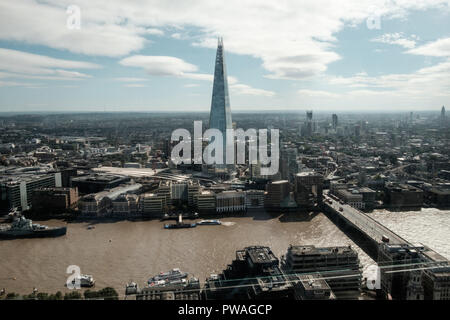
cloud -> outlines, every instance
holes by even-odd
[[[197,71],[198,67],[183,60],[175,57],[167,56],[151,56],[135,55],[122,59],[119,63],[125,66],[140,67],[144,69],[149,75],[158,76],[177,76],[181,77],[192,72]]]
[[[378,76],[370,76],[365,73],[359,73],[349,77],[328,77],[328,83],[353,88],[384,88],[395,89],[404,91],[413,90],[420,93],[429,95],[437,91],[450,89],[450,81],[447,80],[450,73],[450,59],[432,66],[421,68],[411,73],[390,74]]]
[[[143,33],[143,34],[156,35],[160,36],[164,35],[164,32],[162,30],[154,28],[147,28]]]
[[[399,33],[387,33],[380,36],[371,40],[372,42],[376,42],[390,44],[399,45],[405,48],[409,49],[414,48],[416,44],[417,36],[413,35],[412,35],[409,40],[402,32],[397,32]]]
[[[242,84],[234,84],[229,86],[232,93],[239,95],[247,95],[260,96],[271,97],[275,96],[275,92],[267,90],[260,89],[254,88],[248,85]]]
[[[326,91],[318,90],[317,90],[302,89],[297,91],[298,93],[298,94],[307,96],[312,97],[317,97],[332,98],[336,98],[340,96],[339,94]]]
[[[432,66],[420,68],[410,73],[406,73],[388,74],[376,76],[371,76],[364,72],[359,73],[349,77],[338,77],[324,76],[322,80],[329,86],[333,86],[333,90],[341,92],[337,100],[329,102],[334,105],[339,103],[344,107],[354,106],[359,105],[368,108],[379,109],[384,107],[412,109],[415,108],[428,108],[434,105],[442,105],[443,101],[450,99],[450,83],[449,79],[450,71],[450,59]],[[317,98],[311,95],[307,102],[310,104],[321,102]]]
[[[407,53],[411,54],[428,56],[443,57],[450,57],[450,38],[443,38],[437,40],[418,47],[407,51]]]
[[[147,87],[147,85],[136,83],[132,83],[130,84],[126,84],[123,86],[128,87],[134,87],[132,88],[137,87]]]
[[[175,57],[167,56],[149,56],[135,55],[123,59],[119,61],[120,64],[125,66],[138,67],[142,68],[148,74],[154,76],[170,76],[187,79],[212,82],[214,77],[210,74],[196,73],[198,67],[183,60]],[[243,95],[256,95],[270,97],[274,96],[276,92],[251,87],[251,86],[245,84],[239,83],[237,79],[231,75],[227,77],[230,89],[234,94]]]
[[[72,5],[72,1],[47,1],[19,0],[10,2],[0,1],[0,39],[20,41],[32,44],[37,44],[59,49],[68,50],[72,52],[90,55],[117,56],[128,54],[129,52],[142,49],[146,41],[142,34],[155,33],[150,29],[125,23],[126,17],[118,12],[113,13],[109,10],[114,5],[104,2],[102,8],[82,1],[77,3],[81,10],[81,26],[80,30],[67,28],[67,20],[69,16],[66,12],[67,6]],[[116,9],[120,8],[119,4]]]
[[[10,49],[0,48],[0,78],[19,78],[34,79],[57,80],[80,80],[91,77],[90,75],[67,69],[93,69],[100,68],[99,65],[87,62],[61,59],[58,59],[47,56],[34,54]]]
[[[1,81],[0,79],[0,87],[14,87],[18,86],[22,87],[31,88],[38,86],[40,86],[40,84],[30,83],[23,82],[7,81]]]
[[[227,50],[232,53],[252,56],[261,60],[269,78],[284,79],[301,79],[321,74],[327,70],[329,64],[341,58],[334,50],[336,42],[335,35],[347,25],[353,26],[365,22],[367,18],[373,16],[375,7],[377,15],[387,18],[405,16],[409,10],[417,9],[438,8],[448,11],[448,1],[442,0],[423,1],[343,0],[339,1],[323,0],[299,1],[295,0],[277,1],[244,1],[239,0],[219,1],[200,0],[194,1],[180,1],[175,5],[169,1],[161,0],[150,0],[145,2],[110,0],[78,0],[76,4],[81,8],[81,30],[71,30],[66,28],[67,14],[65,10],[73,0],[49,0],[45,1],[25,0],[0,2],[0,39],[12,40],[41,45],[83,54],[116,57],[121,57],[138,51],[151,41],[148,36],[161,36],[164,28],[181,30],[187,26],[195,30],[194,45],[211,48],[216,47],[216,39],[219,34],[224,37]],[[401,41],[402,45],[411,46],[411,43]]]
[[[114,78],[114,80],[124,82],[136,82],[147,81],[149,80],[144,78],[128,77],[117,77],[119,78]]]

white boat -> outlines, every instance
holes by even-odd
[[[197,222],[197,225],[221,225],[221,221],[219,220],[202,220],[199,222]]]
[[[93,275],[85,275],[81,274],[76,278],[72,280],[72,284],[75,285],[76,285],[77,280],[78,280],[81,287],[92,287],[95,285],[95,281],[92,276]]]
[[[180,279],[187,278],[188,274],[185,272],[180,271],[180,269],[176,268],[164,273],[162,271],[160,274],[153,277],[148,280],[148,284],[155,283],[159,281],[169,282],[175,280]]]

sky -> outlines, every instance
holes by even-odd
[[[351,111],[439,111],[442,105],[450,106],[450,0],[402,0],[394,1],[338,0],[279,0],[275,1],[253,0],[176,0],[129,0],[125,1],[109,0],[0,0],[0,112],[56,111],[60,112],[115,111],[210,111],[217,36],[223,37],[232,111],[282,110]]]

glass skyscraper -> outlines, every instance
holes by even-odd
[[[227,76],[223,45],[223,39],[219,37],[215,65],[214,78],[212,98],[210,114],[209,127],[217,129],[221,131],[223,136],[223,147],[224,163],[225,165],[226,153],[226,129],[232,129],[232,119],[230,106]],[[225,166],[217,166],[221,168]]]

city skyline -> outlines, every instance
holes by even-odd
[[[231,4],[187,2],[173,6],[155,0],[138,6],[132,3],[116,5],[99,1],[79,1],[77,5],[80,11],[80,29],[68,28],[67,23],[74,13],[67,10],[72,3],[65,1],[40,3],[31,0],[0,4],[0,112],[56,111],[60,112],[87,111],[112,112],[141,111],[195,111],[208,112],[210,106],[214,64],[213,59],[217,36],[222,36],[227,44],[227,59],[230,65],[228,79],[234,112],[261,110],[367,111],[434,111],[450,103],[450,36],[449,1],[387,2],[383,1],[328,3],[242,3]]]

